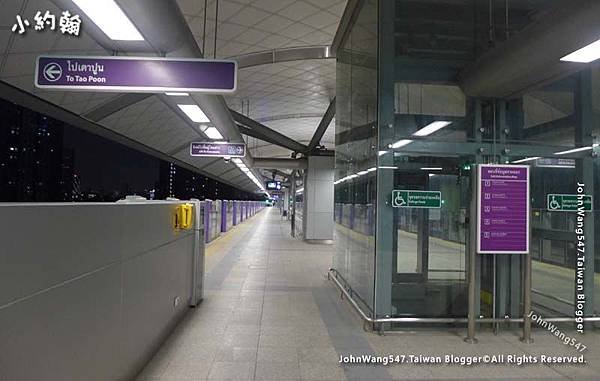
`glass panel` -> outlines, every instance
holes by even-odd
[[[353,290],[357,300],[362,303],[365,310],[373,310],[374,264],[375,202],[376,188],[376,163],[377,147],[376,143],[377,89],[377,1],[371,0],[364,3],[348,37],[337,53],[336,128],[336,181],[335,190],[336,252],[333,265]]]

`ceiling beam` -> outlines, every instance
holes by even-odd
[[[316,148],[319,144],[323,136],[327,130],[332,120],[335,115],[336,109],[336,98],[334,97],[331,101],[316,130],[312,138],[309,143],[307,148],[307,152],[309,152]]]
[[[259,134],[262,136],[268,136],[271,142],[276,145],[289,149],[296,152],[305,152],[308,147],[305,145],[301,144],[290,138],[250,118],[230,109],[230,112],[234,120],[238,123],[250,129],[255,133]]]
[[[126,94],[122,94],[112,98],[84,114],[81,116],[94,122],[98,122],[113,114],[148,98],[155,94],[137,93],[128,93]]]
[[[237,56],[230,58],[237,61],[239,69],[261,65],[301,60],[318,59],[325,59],[334,58],[336,57],[330,54],[330,46],[307,46],[303,47],[283,48]]]
[[[338,25],[331,47],[331,55],[337,55],[337,52],[342,45],[345,41],[353,26],[363,5],[364,0],[348,0],[346,7]]]
[[[478,57],[477,61],[462,70],[459,77],[459,85],[465,94],[473,97],[496,98],[516,98],[532,88],[538,88],[581,70],[585,66],[579,63],[561,61],[560,59],[578,48],[588,45],[598,39],[598,16],[600,12],[600,2],[591,0],[573,0],[566,2],[559,2],[558,6],[551,9],[509,40]]]
[[[241,134],[245,135],[262,140],[269,143],[280,146],[280,142],[276,139],[273,138],[272,135],[267,135],[263,134],[256,130],[252,129],[240,124],[237,124],[239,130]],[[290,148],[288,147],[282,147],[285,148]]]
[[[307,169],[307,159],[294,159],[272,158],[254,158],[254,164],[256,168],[273,169]]]

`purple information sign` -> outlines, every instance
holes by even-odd
[[[529,253],[529,167],[512,165],[479,165],[478,170],[478,232],[477,236],[478,244],[478,253],[487,254],[525,254]]]
[[[237,75],[237,65],[235,61],[133,57],[90,57],[86,56],[72,57],[40,56],[37,60],[35,79],[35,84],[37,88],[68,90],[82,90],[132,92],[191,92],[214,93],[230,93],[236,91]]]
[[[245,157],[246,149],[246,145],[243,143],[212,142],[193,142],[190,146],[190,152],[191,156],[221,157]]]

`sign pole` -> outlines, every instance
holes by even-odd
[[[523,293],[523,335],[520,340],[525,343],[531,343],[534,341],[531,337],[531,319],[530,315],[531,307],[531,287],[532,283],[531,279],[532,275],[532,263],[531,254],[526,254],[524,258],[524,270]],[[529,233],[531,234],[531,228]]]
[[[472,180],[472,193],[469,229],[469,242],[470,240],[468,259],[468,317],[467,336],[464,340],[465,342],[473,344],[477,343],[477,339],[475,337],[476,323],[475,319],[476,291],[476,257],[477,245],[472,241],[478,235],[477,222],[478,196],[477,185],[479,181],[478,176],[478,171],[474,170],[472,173],[473,182]]]

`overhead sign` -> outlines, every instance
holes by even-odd
[[[506,165],[478,165],[478,189],[477,196],[478,210],[477,241],[478,253],[487,254],[529,254],[529,211],[530,207],[529,194],[529,185],[530,179],[528,166]]]
[[[281,190],[281,182],[279,181],[268,181],[267,180],[266,185],[267,190]]]
[[[575,159],[563,158],[540,158],[535,161],[536,166],[539,167],[564,168],[575,168],[576,164]]]
[[[214,157],[244,157],[246,154],[246,145],[242,143],[213,142],[193,142],[190,146],[190,152],[191,156]]]
[[[393,190],[392,195],[392,207],[403,208],[441,208],[442,199],[441,198],[441,192],[437,191],[400,190]]]
[[[237,79],[237,65],[236,61],[191,59],[177,59],[149,57],[94,57],[82,56],[78,57],[70,56],[41,56],[36,60],[35,87],[46,89],[108,91],[119,92],[190,92],[213,93],[230,93],[236,91]]]
[[[580,205],[580,201],[577,194],[547,194],[547,211],[555,211],[574,212],[578,211],[579,207],[582,206],[584,211],[592,211],[593,207],[593,197],[590,195],[584,195],[582,199]]]

